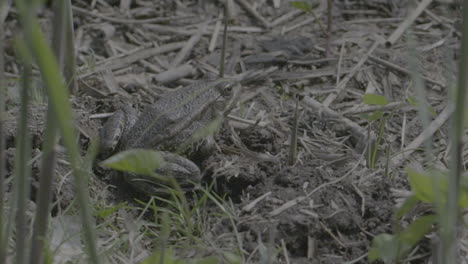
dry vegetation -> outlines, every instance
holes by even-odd
[[[228,263],[229,258],[247,263],[366,263],[372,239],[380,233],[393,233],[395,209],[411,194],[405,167],[409,164],[421,168],[428,164],[446,170],[448,142],[447,121],[453,109],[447,102],[449,88],[456,78],[460,32],[461,8],[457,1],[409,1],[359,0],[312,1],[312,10],[306,13],[283,0],[235,0],[231,2],[227,42],[226,75],[234,75],[250,70],[263,71],[262,77],[245,84],[240,101],[216,136],[217,150],[198,160],[207,185],[217,180],[212,190],[187,194],[192,211],[186,215],[182,214],[184,201],[179,199],[142,197],[113,179],[110,172],[96,166],[89,182],[93,210],[97,225],[98,251],[111,263],[137,263],[148,257],[162,244],[174,251],[175,256],[195,259],[214,255]],[[83,154],[107,117],[124,104],[130,103],[137,109],[157,101],[160,95],[173,89],[218,75],[223,33],[223,1],[123,0],[80,1],[73,1],[77,76],[77,89],[72,98]],[[71,259],[84,259],[84,249],[77,234],[80,227],[73,202],[75,197],[67,160],[59,155],[56,173],[50,245],[57,263]],[[20,69],[12,40],[19,28],[15,6],[3,10],[5,42],[5,72],[8,86],[6,130],[7,176],[12,175]],[[33,79],[34,97],[29,125],[33,139],[33,176],[37,175],[45,116],[40,77]],[[400,263],[428,263],[432,255],[431,240],[428,234]],[[434,209],[422,203],[399,220],[402,227]],[[51,29],[51,9],[45,8],[37,12],[45,32]],[[417,105],[424,105],[426,100],[431,113],[428,125],[421,121]],[[419,71],[425,85],[422,100],[411,75]],[[428,158],[421,149],[430,137],[433,141],[434,156]],[[296,159],[289,165],[291,142],[297,142]],[[465,231],[459,231],[462,246],[467,243]],[[31,198],[35,199],[37,180],[33,180]],[[386,97],[370,98],[365,102],[365,94],[376,94]],[[466,247],[460,246],[459,255],[467,257]],[[330,16],[327,2],[333,3]],[[379,104],[375,101],[385,100],[389,103]]]

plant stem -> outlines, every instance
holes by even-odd
[[[463,34],[461,45],[461,58],[459,66],[457,88],[455,96],[455,111],[451,121],[451,141],[452,149],[450,155],[451,156],[449,185],[447,201],[447,208],[445,220],[441,227],[441,255],[442,261],[439,263],[456,263],[456,231],[458,223],[458,214],[459,210],[458,206],[459,196],[459,187],[462,170],[463,133],[464,125],[464,120],[466,97],[466,91],[468,84],[468,80],[466,72],[468,69],[468,34]],[[463,28],[462,32],[468,31],[468,1],[464,1],[463,8]]]

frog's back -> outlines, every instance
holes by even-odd
[[[206,112],[210,108],[211,104],[221,94],[215,89],[211,89],[210,82],[198,82],[194,84],[166,94],[153,104],[144,109],[124,141],[125,148],[153,148],[164,143],[163,145],[178,144],[178,142],[173,142],[179,133],[185,130],[190,130],[194,127],[193,122],[199,122],[199,116]],[[191,130],[187,132],[182,134],[190,134]]]

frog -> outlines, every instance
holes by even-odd
[[[232,109],[240,87],[240,81],[233,78],[219,78],[215,80],[200,81],[165,94],[152,104],[146,106],[140,114],[131,106],[125,106],[115,112],[104,124],[100,134],[101,142],[101,152],[114,153],[137,148],[158,150],[164,161],[163,165],[155,171],[157,177],[145,175],[136,175],[132,173],[124,173],[123,180],[132,186],[136,191],[150,196],[163,194],[168,189],[161,186],[166,185],[159,179],[172,177],[183,190],[190,190],[196,183],[200,183],[202,179],[200,168],[185,155],[190,148],[194,151],[201,148],[200,145],[205,145],[205,151],[210,148],[208,142],[214,142],[212,135],[208,135],[203,139],[193,137],[215,120],[227,116]]]

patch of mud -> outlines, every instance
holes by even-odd
[[[330,157],[341,160],[340,151],[330,156],[305,155],[303,148],[299,150],[301,160],[293,166],[287,166],[287,147],[279,148],[281,140],[262,128],[257,127],[247,133],[239,132],[242,142],[251,150],[258,153],[274,153],[278,158],[278,162],[267,162],[241,155],[219,153],[209,158],[205,163],[211,165],[210,174],[217,176],[221,186],[219,192],[228,194],[242,213],[237,227],[243,239],[245,249],[249,252],[254,252],[261,241],[267,245],[270,241],[275,245],[284,244],[293,263],[338,263],[355,259],[367,253],[373,236],[390,230],[390,222],[394,206],[390,192],[391,182],[377,174],[375,179],[364,181],[362,176],[370,174],[372,170],[362,169],[357,170],[355,166],[360,160],[349,155],[347,159],[338,161],[330,161]],[[225,144],[233,144],[230,133],[223,131],[218,142]],[[266,196],[246,211],[246,209],[254,200],[262,195]],[[319,151],[326,153],[329,146],[321,145]]]

